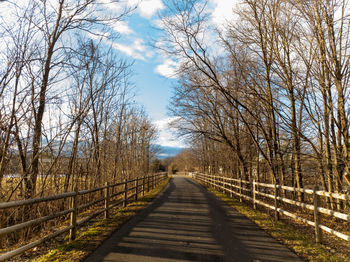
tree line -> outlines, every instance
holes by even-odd
[[[155,151],[152,144],[156,136],[156,130],[143,109],[133,102],[134,91],[130,80],[132,64],[119,57],[116,52],[101,40],[103,36],[108,36],[116,41],[119,36],[109,27],[114,23],[123,19],[134,10],[121,6],[119,14],[113,13],[102,1],[90,0],[83,1],[67,0],[34,1],[4,1],[0,3],[0,37],[1,41],[0,58],[0,201],[8,201],[20,198],[29,198],[72,190],[76,187],[82,188],[90,188],[102,185],[107,181],[115,181],[142,175],[149,171],[149,162]],[[117,1],[109,4],[119,5]]]
[[[197,166],[204,172],[240,177],[247,180],[267,181],[301,188],[308,185],[319,183],[327,192],[341,192],[350,186],[349,93],[350,10],[349,1],[343,0],[296,1],[286,0],[240,0],[224,28],[213,26],[212,17],[208,10],[209,2],[198,0],[190,1],[172,1],[162,15],[159,23],[164,35],[158,45],[164,52],[175,57],[179,65],[177,72],[179,81],[176,85],[170,108],[171,113],[176,119],[173,123],[191,142]],[[329,207],[341,209],[342,203],[329,200]],[[300,191],[297,196],[299,201],[303,201],[303,195]]]

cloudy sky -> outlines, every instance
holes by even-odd
[[[167,108],[172,92],[172,86],[175,82],[174,69],[176,64],[170,57],[166,57],[157,50],[152,47],[151,43],[157,40],[159,32],[154,28],[159,18],[157,13],[165,9],[165,0],[127,0],[123,3],[130,7],[137,6],[133,13],[122,21],[113,25],[113,30],[120,33],[121,37],[117,41],[109,43],[126,58],[130,61],[134,61],[133,70],[134,74],[132,80],[135,85],[137,94],[136,101],[143,105],[146,111],[160,130],[160,135],[158,143],[164,146],[176,146],[185,147],[184,143],[173,136],[172,131],[168,129],[167,124],[171,119],[167,114]],[[219,26],[223,24],[227,18],[231,16],[235,0],[209,0],[208,6],[212,15],[211,19],[213,23]],[[119,11],[121,4],[112,3],[112,0],[101,0],[107,5],[110,10]]]
[[[133,63],[132,69],[133,73],[131,81],[135,87],[136,95],[135,101],[142,105],[153,122],[159,128],[159,138],[158,143],[163,146],[186,147],[185,143],[173,135],[174,131],[169,129],[167,125],[171,119],[167,113],[167,109],[172,93],[172,88],[176,82],[176,76],[173,74],[177,64],[172,58],[167,56],[158,49],[152,46],[160,39],[160,32],[156,28],[159,23],[159,18],[158,13],[166,10],[166,2],[171,0],[97,0],[101,5],[101,15],[120,14],[127,8],[136,9],[123,19],[123,20],[113,24],[107,24],[111,29],[119,34],[120,38],[113,40],[107,37],[102,37],[100,33],[88,35],[96,41],[102,41],[112,47],[124,58]],[[238,0],[208,0],[207,8],[211,16],[210,22],[217,26],[222,27],[226,20],[232,17],[232,11],[235,5]],[[25,6],[28,0],[17,0],[8,2],[21,3]],[[16,18],[9,13],[6,17],[6,22]],[[7,12],[0,12],[0,15],[5,15]]]

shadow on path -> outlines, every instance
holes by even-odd
[[[164,262],[181,261],[265,261],[302,261],[296,255],[273,239],[244,216],[230,208],[201,186],[193,181],[183,177],[177,177],[172,179],[164,192],[149,206],[136,216],[130,220],[117,231],[107,240],[91,255],[84,261],[146,261]]]

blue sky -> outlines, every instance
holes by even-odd
[[[126,59],[134,62],[132,69],[133,73],[131,81],[135,86],[137,96],[134,100],[143,106],[155,125],[159,128],[159,136],[158,143],[164,146],[184,147],[187,145],[175,137],[172,131],[167,127],[167,123],[171,120],[167,113],[167,107],[172,94],[172,87],[176,81],[174,70],[177,64],[171,57],[167,57],[151,45],[157,42],[159,35],[159,31],[154,28],[157,23],[158,17],[157,13],[165,9],[165,0],[126,0],[116,3],[111,0],[99,0],[103,3],[112,11],[118,12],[122,10],[122,6],[133,7],[137,7],[130,16],[126,17],[120,22],[111,26],[113,30],[119,33],[121,37],[115,41],[108,43],[113,47]],[[209,0],[208,5],[209,11],[212,15],[212,23],[220,27],[232,13],[235,1],[229,0]]]
[[[133,64],[132,68],[133,74],[130,81],[135,87],[136,95],[135,100],[138,104],[142,105],[154,124],[158,127],[159,133],[159,138],[157,143],[163,146],[178,147],[186,147],[187,145],[182,141],[174,136],[174,130],[170,130],[167,124],[173,119],[168,114],[167,108],[172,94],[172,88],[176,82],[175,70],[177,66],[176,60],[172,57],[168,57],[158,49],[153,47],[152,44],[157,44],[160,37],[160,32],[155,28],[159,21],[158,12],[166,11],[166,1],[172,0],[96,0],[99,8],[95,10],[97,15],[106,16],[119,16],[127,8],[135,9],[128,16],[124,16],[122,21],[106,24],[109,29],[119,34],[120,38],[114,39],[108,37],[110,34],[97,31],[92,34],[88,34],[88,37],[97,41],[102,41],[113,48],[120,56]],[[234,5],[240,0],[208,0],[207,11],[211,16],[210,22],[217,27],[222,27],[226,20],[232,18]],[[15,17],[6,11],[1,14],[5,16],[4,20],[11,24],[16,24]],[[28,6],[29,0],[15,0],[14,3],[19,6]],[[49,5],[53,10],[58,0],[51,0]],[[209,35],[205,38],[215,41],[215,36]]]

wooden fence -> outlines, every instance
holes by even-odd
[[[54,232],[42,238],[25,245],[19,248],[0,255],[0,261],[5,261],[39,245],[48,240],[56,237],[69,231],[69,236],[71,240],[75,239],[77,230],[77,228],[99,215],[104,214],[104,218],[109,218],[110,209],[122,205],[125,207],[131,200],[136,200],[140,194],[143,196],[145,192],[152,190],[156,186],[167,178],[167,173],[162,173],[134,179],[132,180],[124,180],[123,182],[112,184],[106,183],[104,186],[87,190],[68,192],[66,193],[39,198],[7,202],[0,203],[0,210],[19,207],[29,206],[34,204],[70,198],[71,202],[70,208],[65,210],[18,224],[13,225],[5,228],[0,228],[0,237],[8,234],[52,220],[70,214],[70,222],[69,226]],[[78,217],[79,211],[86,209],[101,202],[105,202],[103,208],[84,218],[78,221]],[[103,196],[89,202],[77,201],[82,196],[93,193]],[[122,190],[114,190],[119,187],[122,187]]]
[[[203,174],[195,173],[194,178],[204,183],[233,196],[233,195],[238,196],[241,202],[244,199],[252,202],[254,208],[255,210],[257,204],[259,204],[274,211],[275,219],[278,219],[280,213],[295,220],[301,221],[315,228],[315,238],[317,243],[321,243],[321,233],[324,231],[349,242],[350,236],[321,224],[320,214],[331,216],[344,221],[350,222],[350,215],[325,208],[320,206],[320,197],[326,197],[348,201],[350,200],[350,196],[347,194],[325,192],[317,189],[317,185],[312,189],[297,188],[272,184],[261,183],[253,181],[253,182],[237,179]],[[303,210],[311,210],[313,213],[313,222],[307,219],[294,214],[281,208],[279,203],[282,202],[286,203]],[[295,193],[300,192],[311,196],[313,204],[306,203],[293,200],[279,195],[282,190],[285,192],[291,192]],[[271,200],[270,203],[266,203],[267,198]]]

